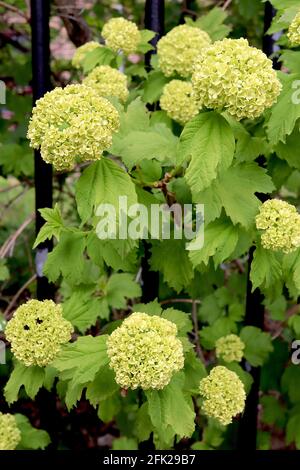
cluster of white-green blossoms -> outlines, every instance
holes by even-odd
[[[107,97],[114,96],[118,98],[121,102],[125,102],[128,97],[127,79],[126,75],[118,70],[111,67],[107,65],[103,65],[95,68],[93,70],[83,81],[83,84],[91,87],[98,92],[100,96]]]
[[[204,31],[196,27],[185,25],[181,25],[174,28],[158,41],[157,47],[158,63],[161,70],[167,77],[177,74],[182,77],[189,77],[192,73],[195,60],[201,51],[209,45],[211,41],[209,35]]]
[[[90,41],[77,48],[74,54],[72,60],[72,66],[78,69],[82,67],[82,65],[83,61],[88,53],[94,50],[103,47],[98,42],[94,41]]]
[[[272,62],[261,50],[249,46],[247,39],[226,39],[216,42],[201,52],[195,62],[192,78],[193,89],[202,107],[221,111],[226,110],[238,120],[245,118],[254,119],[260,116],[264,111],[275,103],[282,87],[272,66]]]
[[[40,148],[42,157],[47,163],[51,163],[58,171],[71,170],[76,162],[95,160],[101,158],[103,151],[108,149],[112,143],[112,134],[119,129],[119,114],[113,105],[106,99],[100,96],[94,89],[84,85],[69,85],[63,89],[56,88],[37,101],[32,113],[27,135],[33,148]]]
[[[114,370],[116,381],[123,389],[136,389],[140,387],[145,390],[150,389],[163,389],[170,381],[173,374],[183,368],[184,364],[183,346],[180,340],[176,337],[177,333],[177,328],[175,324],[167,320],[157,316],[152,316],[138,312],[131,315],[123,321],[122,325],[113,332],[108,339],[107,344],[108,355],[110,359],[110,367]]]
[[[6,339],[11,343],[11,348],[16,358],[26,366],[36,365],[41,367],[50,364],[59,353],[61,349],[61,345],[69,341],[74,328],[71,323],[63,318],[62,313],[62,307],[49,300],[42,301],[34,300],[29,300],[28,302],[20,306],[15,312],[12,319],[8,323],[5,330]]]
[[[200,395],[204,397],[202,409],[207,416],[215,419],[225,426],[231,423],[233,417],[244,411],[246,396],[244,386],[236,373],[223,366],[216,366],[211,371],[209,375],[201,380],[200,385]]]
[[[113,50],[117,52],[121,51],[126,55],[136,52],[136,51],[141,40],[141,34],[136,24],[121,17],[110,19],[104,26],[102,30],[102,36],[105,40],[106,46]]]
[[[284,201],[276,199],[267,200],[260,208],[260,212],[256,217],[256,228],[264,231],[261,237],[261,242],[263,247],[274,251],[280,251],[287,253],[294,251],[300,247],[300,215],[297,211],[296,207]]]
[[[236,334],[230,334],[220,338],[216,342],[216,357],[222,359],[226,362],[231,362],[235,361],[240,362],[243,357],[245,345],[241,339]]]
[[[9,450],[15,450],[17,446],[21,440],[21,433],[17,425],[16,419],[13,415],[9,414],[4,414],[0,412],[0,451]]]
[[[289,27],[287,35],[292,46],[296,46],[300,45],[300,9],[298,13],[297,13]]]
[[[174,120],[180,124],[184,125],[199,113],[199,104],[195,98],[192,93],[192,84],[189,82],[178,80],[173,80],[164,86],[162,95],[160,99],[160,105],[162,110],[166,111],[167,115]]]

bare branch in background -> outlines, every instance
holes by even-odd
[[[5,3],[7,2],[1,1],[0,2],[0,7],[6,8],[5,9],[15,13],[20,16],[26,20],[26,22],[30,22],[30,18],[29,18],[28,14],[22,11],[16,7],[12,5]]]

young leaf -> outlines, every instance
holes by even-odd
[[[241,340],[244,342],[245,346],[244,356],[249,363],[254,367],[261,366],[267,359],[269,355],[273,350],[272,342],[270,334],[261,331],[259,328],[251,326],[247,326],[241,329],[240,336]]]
[[[38,234],[32,249],[35,249],[39,244],[47,239],[51,239],[54,235],[58,241],[59,240],[60,234],[64,226],[60,210],[57,203],[53,209],[49,208],[40,209],[39,211],[46,222],[41,229]]]
[[[280,256],[270,250],[265,250],[262,246],[258,245],[255,250],[251,267],[250,277],[252,284],[252,290],[254,290],[258,287],[263,287],[267,289],[269,288],[281,279],[282,273],[282,265]]]
[[[228,35],[231,30],[230,26],[224,24],[224,22],[227,18],[227,14],[222,8],[216,7],[212,9],[207,14],[202,16],[196,20],[196,22],[192,24],[198,27],[207,32],[213,41],[220,40],[228,36]]]

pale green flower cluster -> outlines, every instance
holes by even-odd
[[[297,13],[289,27],[287,36],[288,36],[290,42],[293,46],[297,46],[300,45],[300,9],[298,13]]]
[[[230,334],[220,338],[216,342],[216,357],[222,359],[226,362],[231,362],[235,361],[239,362],[242,360],[245,347],[245,345],[241,339],[236,334]]]
[[[238,414],[243,412],[245,405],[246,395],[243,383],[241,381],[236,373],[223,366],[216,366],[211,371],[209,375],[201,380],[200,385],[200,393],[204,398],[203,407],[202,407],[204,414],[211,418],[218,420],[221,424],[226,426],[232,422],[232,418]]]
[[[42,301],[34,300],[29,300],[28,302],[20,306],[15,312],[12,319],[8,323],[5,330],[6,339],[11,343],[11,348],[16,358],[26,366],[36,365],[41,367],[50,364],[59,353],[62,345],[70,340],[73,331],[73,327],[70,322],[64,319],[62,315],[62,307],[49,300]]]
[[[164,86],[162,95],[160,99],[160,105],[162,110],[166,111],[169,117],[181,124],[184,125],[199,113],[199,104],[196,100],[192,93],[192,83],[179,80],[173,80]]]
[[[0,412],[0,451],[9,450],[15,450],[17,446],[21,440],[21,433],[17,425],[16,419],[13,415],[9,414],[4,414]]]
[[[141,34],[136,25],[136,24],[121,17],[110,19],[104,26],[102,30],[102,36],[105,40],[106,46],[113,50],[117,52],[122,51],[126,55],[136,52],[138,45],[141,40]]]
[[[58,171],[71,170],[77,161],[87,161],[100,159],[103,152],[111,146],[113,133],[119,129],[119,114],[113,105],[106,99],[99,96],[96,90],[83,85],[69,85],[63,89],[56,88],[37,101],[30,121],[27,135],[33,148],[40,148],[42,157],[47,163],[51,163]]]
[[[167,76],[171,76],[176,73],[183,77],[189,77],[192,73],[195,60],[201,51],[209,45],[211,41],[209,35],[201,29],[184,24],[174,28],[158,41],[157,48],[158,61],[161,71]]]
[[[82,67],[82,63],[87,54],[92,51],[103,46],[97,42],[95,41],[90,41],[77,48],[74,54],[72,60],[72,66],[78,69]]]
[[[297,211],[296,207],[284,201],[276,199],[271,199],[262,204],[260,212],[256,217],[256,227],[260,230],[265,230],[261,237],[261,242],[263,247],[274,251],[282,251],[285,253],[289,253],[296,250],[300,247],[300,215]]]
[[[143,389],[163,389],[170,381],[173,374],[183,368],[184,364],[184,359],[182,343],[177,337],[177,328],[175,324],[167,320],[157,316],[152,316],[142,313],[137,312],[129,316],[110,336],[107,342],[108,353],[110,360],[110,367],[114,370],[116,377],[116,381],[123,389],[135,389],[139,387]]]
[[[121,102],[125,102],[128,99],[127,76],[118,70],[111,67],[107,65],[103,65],[95,68],[93,70],[83,81],[83,85],[89,86],[96,90],[101,96],[106,97],[114,96],[118,98]]]
[[[226,110],[238,120],[245,118],[254,119],[260,116],[264,111],[275,103],[282,87],[277,77],[276,72],[272,67],[272,63],[262,51],[249,45],[247,39],[224,39],[215,43],[202,51],[195,61],[194,72],[192,77],[193,89],[202,106],[222,111]]]

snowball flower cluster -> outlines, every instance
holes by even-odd
[[[50,364],[59,353],[62,345],[70,340],[73,329],[71,323],[63,318],[62,313],[62,307],[49,300],[41,301],[35,300],[31,300],[20,306],[15,312],[12,319],[8,323],[5,330],[6,339],[11,342],[11,348],[16,358],[26,366],[36,365],[41,367]]]
[[[119,71],[107,65],[103,65],[95,68],[93,70],[83,81],[83,84],[91,87],[98,92],[101,96],[105,97],[114,96],[118,98],[121,102],[125,102],[128,98],[127,79],[126,75]]]
[[[226,362],[230,362],[235,361],[239,362],[242,360],[245,347],[245,345],[242,341],[236,334],[230,334],[220,338],[216,342],[216,354],[217,358],[221,358]]]
[[[171,76],[176,73],[183,77],[187,77],[191,75],[193,70],[193,65],[196,58],[203,49],[209,45],[211,41],[209,35],[204,31],[196,27],[189,26],[185,24],[174,28],[158,41],[157,48],[158,61],[161,71],[167,76]]]
[[[287,36],[288,36],[290,42],[293,46],[297,46],[300,45],[300,9],[298,13],[297,13],[289,27]]]
[[[119,128],[119,114],[112,104],[106,99],[99,96],[96,90],[83,85],[69,85],[63,89],[56,88],[37,101],[32,113],[27,135],[33,148],[40,148],[42,157],[47,163],[51,163],[58,171],[71,170],[76,162],[101,159],[102,152],[111,146],[113,133]]]
[[[261,237],[262,247],[275,251],[283,251],[285,254],[293,251],[300,247],[300,215],[294,206],[284,201],[276,199],[271,199],[262,204],[260,211],[256,218],[256,228],[264,231]]]
[[[106,45],[111,49],[116,52],[121,51],[126,55],[136,52],[138,45],[141,40],[141,34],[136,25],[136,24],[123,18],[119,17],[110,19],[104,26],[102,30],[102,36],[105,40]]]
[[[167,113],[170,118],[183,125],[184,125],[190,120],[198,114],[199,110],[199,105],[194,96],[192,96],[192,83],[179,80],[173,80],[164,86],[162,95],[160,99],[160,105],[163,110]]]
[[[0,451],[5,450],[15,450],[17,446],[21,440],[21,433],[17,425],[16,419],[13,415],[9,414],[4,414],[0,412]]]
[[[244,410],[246,397],[244,386],[236,373],[223,366],[217,366],[213,368],[208,376],[201,380],[200,385],[200,393],[204,398],[202,410],[209,417],[218,420],[221,424],[226,426],[232,422],[232,418]]]
[[[88,53],[98,48],[102,47],[98,42],[94,41],[90,41],[77,48],[74,54],[72,60],[72,66],[78,69],[82,67],[82,64],[84,59]]]
[[[135,389],[139,387],[143,389],[163,389],[170,381],[173,374],[183,368],[184,362],[183,348],[180,340],[176,337],[177,333],[177,328],[175,324],[167,320],[157,316],[152,316],[142,313],[136,312],[125,319],[121,326],[112,333],[107,341],[108,353],[110,360],[110,367],[114,370],[116,377],[116,381],[123,389]]]
[[[226,39],[216,42],[201,52],[196,60],[192,77],[193,89],[202,106],[220,111],[225,110],[238,120],[245,118],[254,119],[260,116],[264,111],[275,103],[282,87],[270,60],[261,50],[249,46],[248,41],[243,39]]]

